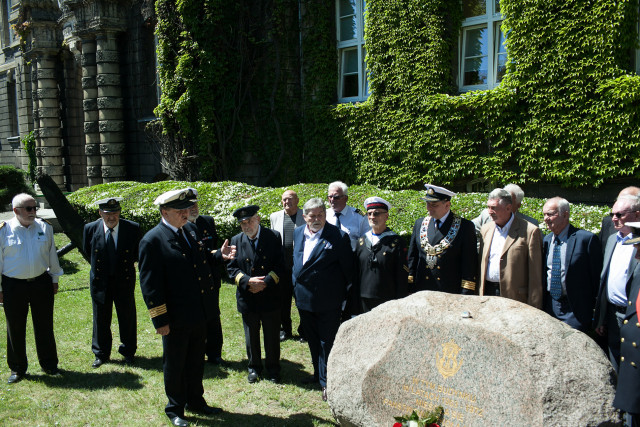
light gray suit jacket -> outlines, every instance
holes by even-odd
[[[270,216],[270,227],[271,229],[279,232],[283,244],[284,233],[283,226],[285,211],[281,210],[273,213]],[[305,223],[302,213],[302,209],[298,209],[296,217],[295,227],[303,226]]]

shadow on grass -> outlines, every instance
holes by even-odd
[[[305,385],[301,384],[301,380],[309,375],[304,371],[304,365],[296,362],[292,362],[288,360],[281,359],[280,363],[281,367],[281,384],[287,384],[298,385],[302,388],[307,389],[314,389],[319,387],[318,383]],[[222,365],[217,365],[205,363],[204,379],[216,378],[221,379],[227,378],[229,375],[228,371],[248,372],[248,363],[246,359],[239,361],[227,361]],[[262,381],[266,379],[267,372],[266,369],[261,372],[260,380]]]
[[[275,417],[263,414],[240,414],[225,412],[217,416],[209,418],[202,416],[190,416],[190,413],[185,414],[187,419],[195,423],[199,426],[214,426],[225,425],[248,426],[256,427],[263,426],[292,426],[307,427],[316,425],[319,423],[337,425],[334,420],[325,419],[311,414],[299,413],[291,415],[287,418],[283,418]]]
[[[25,379],[31,381],[38,381],[43,383],[52,388],[85,390],[96,390],[112,388],[122,388],[130,390],[143,389],[142,376],[132,372],[77,372],[66,370],[61,370],[62,375],[57,377],[43,374],[40,375],[28,374]]]
[[[66,276],[67,275],[71,275],[76,273],[80,271],[76,262],[70,261],[64,258],[60,258],[59,263],[63,270]]]

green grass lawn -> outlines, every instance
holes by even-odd
[[[114,339],[111,362],[97,369],[91,367],[94,357],[91,348],[92,321],[91,300],[88,287],[89,266],[76,249],[62,258],[61,263],[65,271],[55,303],[55,332],[62,377],[51,377],[44,374],[38,363],[30,320],[27,331],[27,351],[30,364],[27,377],[17,384],[7,385],[6,380],[10,374],[6,361],[6,330],[4,314],[0,319],[0,425],[23,426],[91,426],[118,425],[131,426],[170,425],[163,409],[166,403],[162,373],[162,349],[160,336],[156,335],[138,287],[136,293],[138,312],[138,348],[136,364],[132,367],[124,366],[116,348],[119,343],[115,313],[112,328]],[[247,382],[247,364],[241,318],[236,309],[234,285],[223,283],[220,299],[224,337],[223,357],[228,363],[224,368],[206,364],[204,376],[205,398],[210,405],[222,407],[225,413],[214,417],[186,414],[194,425],[278,426],[334,426],[334,421],[328,404],[323,402],[318,387],[300,385],[300,378],[313,373],[307,344],[289,340],[281,344],[282,383],[277,385],[264,380],[252,385]],[[63,234],[56,234],[56,244],[60,247],[69,241]],[[298,324],[297,312],[294,307],[294,331]]]

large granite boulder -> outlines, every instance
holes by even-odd
[[[537,309],[506,298],[466,296],[427,291],[384,304],[368,313],[346,322],[340,327],[328,363],[328,400],[334,415],[342,426],[392,426],[395,416],[428,410],[440,405],[444,408],[444,426],[595,426],[618,422],[619,414],[612,406],[615,390],[615,374],[605,354],[588,336],[574,330]]]

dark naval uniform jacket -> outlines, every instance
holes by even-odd
[[[352,281],[353,263],[353,254],[349,236],[333,225],[326,223],[316,245],[311,253],[307,262],[303,264],[305,238],[304,233],[305,227],[299,227],[294,230],[293,272],[292,276],[297,307],[301,310],[317,313],[340,310],[346,298],[347,286]]]
[[[408,273],[406,244],[400,236],[387,229],[380,240],[373,246],[367,235],[360,237],[356,246],[355,255],[356,259],[353,284],[356,297],[387,301],[404,297],[408,295],[408,287],[407,283]]]
[[[622,325],[620,329],[621,342],[620,347],[621,356],[618,375],[618,382],[613,406],[636,416],[640,415],[640,323],[638,317],[637,306],[638,296],[640,289],[640,267],[637,267],[634,272],[630,290],[628,293],[628,305]]]
[[[415,292],[424,290],[443,291],[441,292],[472,294],[476,293],[477,261],[477,239],[473,223],[467,219],[461,218],[450,211],[445,221],[438,230],[432,217],[429,221],[425,236],[420,235],[424,234],[423,225],[424,218],[419,218],[415,223],[411,237],[408,255],[409,279],[409,292]],[[459,217],[459,228],[452,242],[447,247],[445,239],[458,221]],[[432,253],[428,255],[421,242],[422,237],[427,237],[429,245],[426,249]]]
[[[196,226],[189,222],[182,227],[191,245],[191,251],[183,250],[175,232],[161,222],[144,236],[140,243],[139,258],[140,284],[144,300],[155,328],[173,324],[193,324],[207,321],[216,314],[215,295],[216,287],[210,265],[223,263],[221,251],[211,253],[203,242]]]
[[[83,237],[83,250],[90,259],[91,266],[90,273],[90,289],[91,297],[100,304],[104,304],[109,272],[109,263],[104,230],[103,220],[99,219],[84,226]],[[136,275],[134,263],[138,260],[138,247],[141,237],[141,232],[138,224],[124,219],[119,220],[118,238],[116,243],[117,263],[115,282],[110,284],[120,289],[132,291],[135,286]]]
[[[201,240],[205,247],[210,251],[217,251],[219,247],[218,244],[218,236],[214,218],[210,216],[199,215],[195,222],[195,224],[200,232]],[[212,269],[214,281],[217,287],[220,288],[221,284],[221,276],[219,266],[215,266],[211,265]]]
[[[230,279],[234,281],[237,287],[236,294],[237,308],[240,313],[270,312],[280,309],[280,291],[279,286],[280,278],[284,273],[284,258],[280,235],[276,231],[260,226],[259,236],[255,253],[247,235],[241,232],[233,237],[230,244],[236,246],[236,258],[228,263],[227,268]],[[249,292],[248,284],[250,277],[263,276],[266,287],[263,291],[256,293]]]

